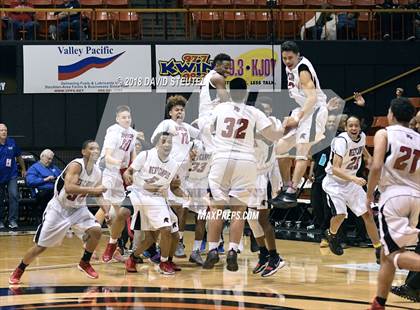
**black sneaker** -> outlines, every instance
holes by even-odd
[[[212,249],[214,250],[209,251],[207,255],[206,259],[203,265],[203,269],[211,269],[213,268],[215,264],[219,262],[219,257],[217,249]]]
[[[339,242],[337,235],[332,235],[328,229],[326,232],[326,234],[328,241],[330,250],[336,255],[340,255],[339,256],[343,255],[344,251]]]
[[[279,255],[272,257],[270,255],[269,261],[267,266],[263,271],[261,275],[263,277],[268,277],[274,274],[280,269],[285,266],[285,263]]]
[[[269,261],[270,256],[268,255],[262,255],[260,252],[259,256],[259,260],[257,264],[253,270],[253,274],[257,274],[264,270],[267,266]]]
[[[286,191],[287,190],[281,190],[276,197],[268,200],[268,203],[272,205],[275,208],[283,208],[285,207],[283,201],[282,202],[282,197]]]
[[[288,193],[286,191],[282,197],[282,201],[288,205],[288,207],[295,207],[297,204],[297,194],[295,193]]]
[[[380,265],[381,251],[382,248],[380,247],[378,248],[376,248],[375,251],[376,262],[379,266]]]
[[[292,208],[297,206],[297,197],[296,193],[288,193],[284,191],[285,192],[280,192],[282,193],[273,199],[274,200],[269,201],[275,208],[286,209]]]
[[[404,284],[405,285],[397,286],[392,286],[390,291],[394,294],[403,298],[406,299],[416,302],[420,302],[420,289],[414,289],[409,287],[408,285]]]
[[[239,267],[238,266],[237,259],[237,255],[238,253],[234,250],[232,249],[228,252],[226,260],[227,264],[227,269],[230,271],[234,271],[232,272],[238,271]]]

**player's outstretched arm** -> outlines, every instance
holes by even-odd
[[[271,125],[267,127],[260,131],[260,134],[267,139],[273,142],[275,142],[282,138],[284,134],[284,128],[281,126],[277,126],[276,121],[272,118],[270,116]]]
[[[133,178],[134,170],[132,166],[131,166],[123,173],[123,177],[124,181],[128,186],[133,184]]]
[[[188,196],[181,188],[181,181],[178,175],[174,177],[170,184],[170,189],[173,194],[178,197],[180,197],[187,198]]]
[[[99,207],[103,210],[105,218],[106,223],[109,224],[110,220],[109,212],[111,205],[111,203],[103,198],[102,196],[99,196],[95,198],[95,199]]]
[[[334,175],[344,180],[353,182],[357,184],[357,185],[364,186],[367,182],[362,178],[346,173],[345,169],[342,168],[342,165],[343,159],[340,155],[336,154],[334,154],[333,159],[333,165],[332,169],[333,175]]]
[[[211,79],[211,81],[216,88],[218,97],[220,98],[220,102],[225,102],[230,101],[230,97],[228,92],[226,88],[225,78],[223,76],[217,75]]]
[[[65,172],[64,187],[67,194],[72,195],[90,195],[95,196],[102,195],[107,189],[101,184],[97,186],[93,187],[83,187],[78,184],[79,178],[82,168],[80,164],[74,162],[69,165]]]
[[[105,151],[105,158],[106,164],[110,165],[111,166],[121,166],[122,161],[114,158],[113,156],[112,158],[113,149],[109,148],[106,148]]]
[[[385,129],[381,129],[375,134],[374,139],[374,150],[372,162],[368,178],[367,195],[367,199],[369,202],[373,202],[373,197],[376,186],[378,185],[381,172],[384,162],[385,155],[387,147],[387,133]]]
[[[366,166],[369,170],[370,168],[370,166],[372,162],[372,156],[369,152],[366,147],[364,147],[363,152],[363,156],[366,163]]]

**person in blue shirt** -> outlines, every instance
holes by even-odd
[[[67,37],[67,33],[69,32],[69,28],[74,31],[74,40],[80,40],[81,34],[81,16],[80,12],[60,12],[58,15],[59,22],[58,25],[58,33],[60,38]],[[80,8],[80,4],[78,0],[64,0],[63,4],[56,7],[61,7],[67,9],[76,9]]]
[[[46,149],[41,152],[40,156],[40,160],[29,168],[27,172],[26,179],[26,184],[30,187],[35,189],[38,210],[36,216],[39,222],[48,203],[52,198],[54,194],[54,185],[55,181],[62,171],[56,166],[52,164],[54,157],[54,153],[50,149]]]
[[[9,222],[9,228],[14,229],[18,227],[17,223],[18,217],[18,189],[17,184],[18,170],[16,160],[18,161],[21,168],[22,177],[26,176],[26,170],[24,162],[21,156],[21,150],[16,144],[14,139],[8,137],[7,125],[0,123],[0,229],[6,228],[3,221],[5,205],[4,203],[6,192],[8,192],[9,204],[9,210],[8,214]]]

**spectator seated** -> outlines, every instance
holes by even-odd
[[[34,12],[11,12],[9,15],[8,23],[7,38],[10,40],[15,40],[22,39],[31,40],[36,39],[37,23],[34,17]],[[28,0],[18,0],[18,2],[13,3],[11,7],[17,9],[22,9],[33,8],[33,6],[26,1]]]
[[[37,218],[40,219],[45,208],[53,196],[54,192],[54,184],[57,177],[61,174],[61,170],[56,166],[52,164],[54,154],[50,149],[45,149],[40,156],[40,160],[34,164],[29,168],[27,172],[26,181],[27,185],[34,189],[35,196],[37,200]]]

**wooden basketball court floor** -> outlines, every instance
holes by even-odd
[[[330,253],[327,248],[322,254],[317,243],[277,240],[278,249],[288,264],[273,276],[266,278],[251,273],[257,261],[257,255],[249,251],[249,238],[245,238],[245,251],[239,255],[240,268],[238,272],[228,272],[224,266],[225,256],[221,256],[221,261],[214,270],[205,270],[188,262],[188,258],[176,260],[184,270],[173,276],[165,276],[158,273],[155,266],[148,261],[138,267],[138,274],[127,274],[124,265],[116,262],[104,264],[96,260],[93,264],[100,278],[95,280],[88,278],[76,268],[82,252],[81,241],[77,238],[66,239],[61,247],[49,249],[30,265],[22,278],[22,286],[8,286],[8,276],[19,262],[26,249],[32,245],[32,235],[2,235],[0,239],[0,309],[7,309],[324,309],[366,309],[375,293],[378,267],[374,262],[374,254],[372,249],[351,248],[345,250],[344,256],[338,257]],[[387,309],[420,309],[420,304],[407,301],[390,294]],[[193,236],[193,232],[185,232],[186,254],[190,254]],[[399,270],[394,284],[402,284],[406,273]],[[103,251],[108,236],[103,235],[99,249],[99,253]]]

